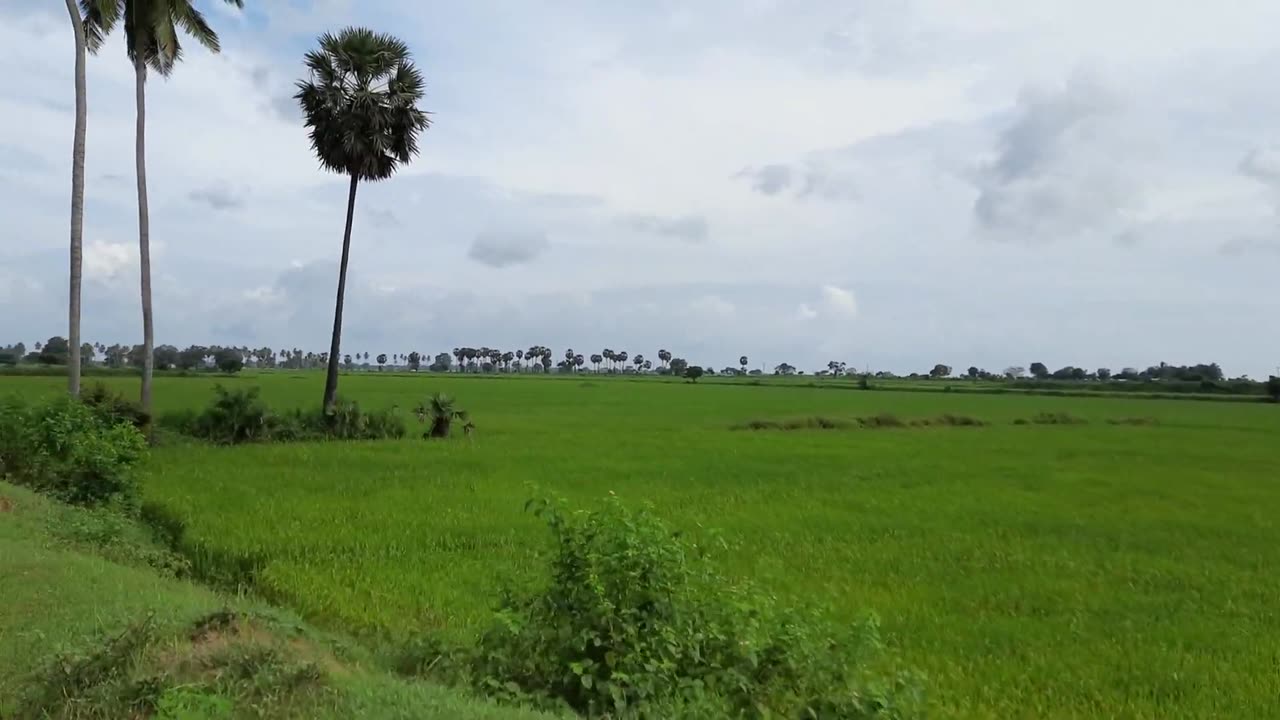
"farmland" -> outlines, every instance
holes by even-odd
[[[794,603],[821,606],[845,621],[875,610],[893,650],[904,663],[922,671],[940,715],[967,717],[1272,717],[1280,688],[1273,638],[1279,636],[1280,558],[1280,459],[1273,450],[1280,414],[1267,404],[822,389],[800,385],[699,384],[615,378],[490,378],[430,375],[355,374],[343,377],[342,393],[370,407],[409,407],[433,390],[454,394],[479,426],[471,439],[251,445],[228,448],[179,443],[155,448],[144,477],[144,498],[184,523],[183,550],[208,577],[251,581],[253,590],[316,623],[391,646],[428,632],[461,639],[474,631],[505,584],[535,581],[546,540],[541,524],[521,511],[525,499],[540,493],[567,497],[576,507],[590,507],[611,491],[630,504],[647,503],[681,529],[718,528],[736,545],[720,559],[727,572],[749,578]],[[951,415],[976,418],[987,425],[784,431],[730,430],[745,421],[814,417],[854,420],[883,413],[908,421]],[[222,380],[232,386],[258,385],[274,407],[314,404],[324,379],[319,374],[276,372]],[[212,396],[212,378],[158,377],[155,394],[158,412],[201,406]],[[0,394],[54,392],[59,378],[0,377]],[[1014,424],[1042,413],[1070,416],[1077,424]],[[111,377],[106,382],[131,391],[135,380]]]

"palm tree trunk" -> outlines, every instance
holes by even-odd
[[[338,365],[337,361],[340,351],[341,327],[352,229],[358,179],[356,175],[351,176],[348,205],[335,308],[335,315],[331,341],[323,403],[323,408],[327,413],[335,406],[338,381]]]
[[[152,394],[154,334],[152,303],[149,234],[149,215],[146,178],[145,147],[145,96],[146,66],[140,57],[135,62],[136,128],[136,169],[139,223],[139,248],[141,303],[143,320],[143,363],[140,401],[142,412],[150,414],[152,405]]]
[[[69,304],[68,308],[69,330],[68,392],[77,397],[80,391],[81,361],[81,302],[85,156],[87,112],[86,65],[86,37],[76,0],[65,0],[74,31],[75,57],[75,116],[73,150],[69,260],[70,264],[69,281]]]

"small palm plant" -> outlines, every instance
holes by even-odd
[[[476,426],[471,422],[467,411],[456,408],[454,399],[447,395],[440,393],[436,393],[417,406],[414,411],[420,422],[428,424],[428,429],[423,438],[447,438],[451,435],[452,424],[455,420],[461,422],[464,432],[469,436]]]

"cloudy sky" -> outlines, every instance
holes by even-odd
[[[291,96],[303,55],[319,32],[357,23],[402,36],[425,71],[434,122],[417,161],[388,182],[361,187],[355,225],[343,349],[347,352],[435,352],[461,345],[626,350],[653,356],[659,347],[718,368],[747,353],[755,366],[787,362],[811,369],[833,358],[871,369],[924,370],[936,362],[996,369],[1039,361],[1092,367],[1218,361],[1230,372],[1263,376],[1280,362],[1280,92],[1280,2],[1255,0],[1216,3],[1139,0],[891,0],[484,1],[424,4],[415,0],[250,0],[243,14],[203,1],[224,39],[219,57],[193,46],[173,77],[148,84],[148,149],[158,342],[327,348],[346,200],[346,182],[317,168]],[[71,32],[62,2],[0,0],[0,68],[0,344],[65,333],[66,252],[73,95]],[[85,337],[106,343],[139,341],[131,70],[117,41],[89,61]]]

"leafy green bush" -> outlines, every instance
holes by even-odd
[[[17,483],[72,504],[91,506],[109,503],[136,504],[137,496],[133,467],[146,453],[146,440],[133,424],[113,419],[68,396],[58,396],[37,405],[27,405],[16,399],[6,400],[0,408],[0,471]]]
[[[549,585],[529,596],[508,596],[467,662],[471,682],[484,692],[547,705],[565,705],[588,716],[677,717],[911,718],[920,702],[920,689],[909,675],[880,683],[868,669],[880,647],[873,618],[852,631],[837,630],[816,614],[783,609],[772,598],[715,573],[703,546],[679,537],[648,511],[630,512],[613,497],[598,511],[569,513],[549,502],[532,503],[556,538]]]

